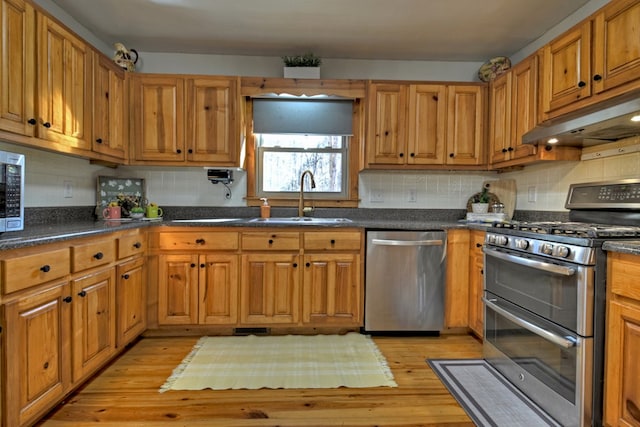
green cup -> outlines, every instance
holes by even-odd
[[[146,217],[149,218],[155,218],[162,217],[163,213],[162,208],[161,208],[157,206],[147,206],[146,209]]]

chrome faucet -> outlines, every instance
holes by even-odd
[[[298,210],[298,216],[303,218],[304,214],[304,180],[307,173],[310,177],[311,181],[311,189],[315,188],[316,186],[313,174],[311,170],[306,170],[301,174],[300,183],[299,203]]]

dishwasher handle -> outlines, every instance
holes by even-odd
[[[441,239],[417,240],[400,240],[392,239],[394,240],[384,239],[372,239],[371,241],[374,245],[397,246],[442,246],[445,242]]]

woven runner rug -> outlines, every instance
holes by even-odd
[[[370,337],[355,333],[345,335],[285,336],[256,336],[202,337],[161,388],[160,393],[169,390],[236,389],[285,388],[390,387],[398,387],[384,357]]]
[[[448,360],[444,359],[438,360],[428,359],[427,362],[470,417],[478,427],[534,427],[561,426],[514,386],[496,370],[483,359]]]

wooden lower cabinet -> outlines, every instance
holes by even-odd
[[[109,360],[115,352],[116,347],[115,328],[116,321],[115,302],[115,268],[108,268],[71,281],[73,303],[72,320],[73,381],[78,382],[96,370]]]
[[[71,332],[70,328],[72,301],[69,282],[54,283],[44,291],[30,295],[4,306],[5,326],[3,330],[5,337],[4,355],[6,364],[3,370],[4,380],[3,388],[2,426],[19,426],[32,424],[62,399],[71,386]]]
[[[215,324],[232,325],[238,322],[238,296],[239,256],[234,254],[209,254],[200,256],[199,281],[198,320],[200,324]]]
[[[479,337],[483,337],[484,309],[484,305],[482,301],[484,280],[484,258],[482,249],[485,236],[485,231],[471,230],[470,235],[469,262],[469,328]]]
[[[198,272],[198,255],[188,254],[159,255],[158,294],[158,325],[182,325],[197,324]]]
[[[321,325],[360,326],[362,322],[362,301],[360,269],[360,253],[334,254],[304,254],[304,262],[302,316],[303,323],[308,324]]]
[[[612,252],[608,256],[608,293],[606,338],[604,424],[608,426],[640,426],[640,365],[637,358],[640,353],[640,285],[637,280],[640,275],[640,256]]]
[[[168,254],[159,256],[158,311],[158,325],[229,324],[237,324],[238,276],[238,255],[232,254]]]
[[[116,344],[118,348],[122,348],[142,333],[147,328],[147,295],[146,278],[145,257],[140,257],[118,265],[116,269],[116,294],[117,308],[116,331]]]
[[[297,324],[299,319],[300,281],[299,254],[295,253],[256,253],[242,255],[241,297],[240,308],[240,323],[247,325],[268,325]]]
[[[469,249],[470,235],[469,230],[463,229],[451,229],[447,231],[447,252],[445,306],[445,328],[468,328],[469,298]]]

